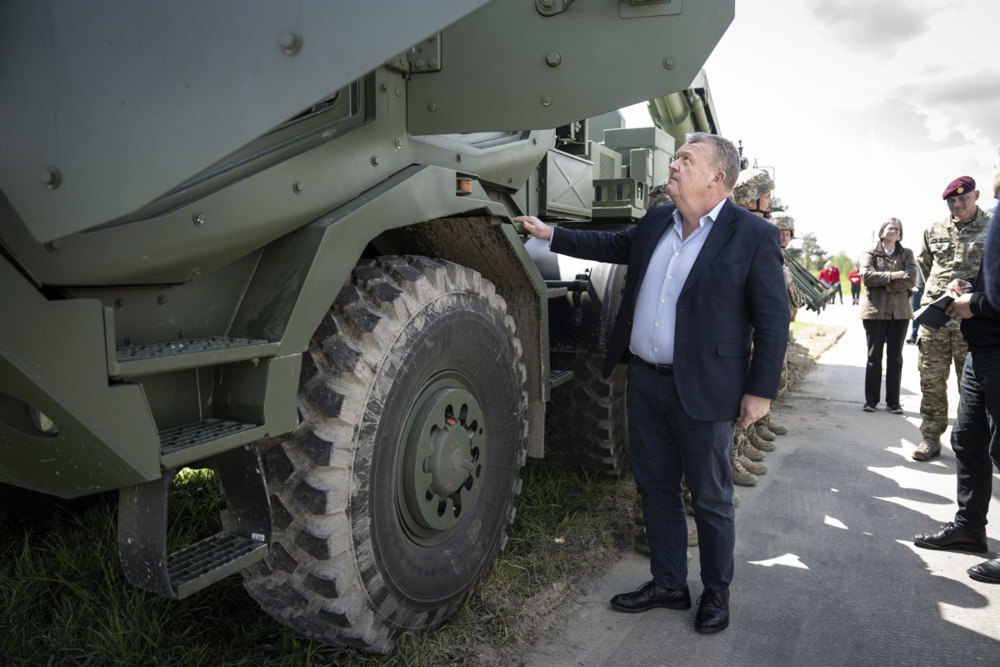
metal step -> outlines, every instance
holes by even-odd
[[[193,593],[203,589],[229,575],[233,574],[266,557],[268,553],[268,545],[261,534],[258,540],[227,532],[221,532],[210,537],[190,545],[168,555],[168,571],[177,599],[182,599]]]
[[[223,532],[168,553],[167,547],[169,490],[177,469],[166,469],[159,479],[119,489],[118,528],[119,557],[127,580],[140,588],[174,599],[184,598],[266,557],[271,539],[270,505],[259,453],[254,445],[233,449],[213,457],[207,462],[216,472],[228,505],[222,516]]]
[[[550,299],[557,298],[568,294],[568,287],[562,286],[564,287],[551,287],[547,289],[547,298]]]
[[[202,422],[174,427],[160,432],[161,464],[164,468],[172,468],[195,461],[231,448],[238,445],[248,443],[262,437],[264,426],[252,423],[238,422],[215,419],[209,419]]]
[[[573,379],[575,375],[574,371],[570,370],[555,370],[550,372],[549,381],[550,388],[554,388]]]
[[[202,339],[183,340],[161,343],[125,346],[116,349],[113,358],[109,359],[109,375],[118,378],[132,378],[168,371],[214,365],[271,356],[277,352],[280,343],[261,339],[235,338],[216,336]]]

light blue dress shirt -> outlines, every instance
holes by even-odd
[[[630,343],[630,351],[645,361],[656,364],[672,364],[674,360],[674,348],[677,299],[718,215],[727,199],[723,199],[706,215],[699,220],[698,226],[686,239],[682,237],[683,229],[681,217],[676,208],[673,214],[674,225],[664,233],[652,255],[636,299]]]

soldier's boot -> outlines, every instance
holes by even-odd
[[[698,546],[698,540],[697,529],[695,528],[688,531],[688,547],[694,547]]]
[[[771,432],[779,436],[785,435],[788,433],[788,429],[782,425],[779,424],[774,421],[773,417],[769,414],[766,418],[767,426]]]
[[[636,552],[649,556],[650,554],[648,539],[644,523],[641,496],[637,495],[633,507],[633,545]]]
[[[752,461],[757,462],[763,461],[765,457],[763,452],[757,449],[748,443],[747,442],[740,452],[744,457]]]
[[[634,536],[634,543],[633,541],[634,550],[639,553],[646,556],[650,556],[650,550],[647,537],[646,537],[644,529],[641,535],[637,533]]]
[[[755,424],[755,429],[759,437],[766,441],[771,442],[776,439],[776,434],[768,427],[766,418]]]
[[[737,458],[739,461],[747,471],[756,476],[761,476],[767,473],[767,468],[764,464],[755,462],[743,456]]]
[[[740,457],[733,458],[733,482],[737,485],[751,487],[756,485],[759,482],[758,477],[747,471],[740,461]]]
[[[940,454],[941,450],[940,438],[931,439],[925,436],[912,454],[912,458],[917,461],[926,461]]]
[[[774,443],[764,439],[758,433],[757,428],[752,427],[747,430],[747,436],[750,446],[764,452],[774,451],[775,447]]]

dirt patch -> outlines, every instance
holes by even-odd
[[[811,369],[822,354],[836,343],[845,334],[846,328],[828,325],[795,322],[792,326],[792,335],[789,343],[788,364],[788,389],[794,388]]]

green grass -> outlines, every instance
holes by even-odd
[[[134,588],[125,582],[118,561],[116,542],[116,510],[113,496],[102,498],[82,512],[62,514],[30,528],[10,524],[0,527],[0,651],[5,663],[101,665],[317,665],[411,665],[478,664],[492,661],[531,637],[534,625],[527,617],[532,598],[558,582],[570,583],[608,563],[629,540],[632,481],[595,479],[540,461],[529,461],[523,472],[524,484],[508,546],[479,590],[444,626],[429,634],[402,637],[390,656],[373,656],[346,649],[337,649],[298,637],[263,613],[242,589],[240,576],[231,577],[185,600],[173,602]],[[211,472],[183,471],[171,489],[171,543],[182,543],[210,535],[219,529],[218,509],[222,502]]]

